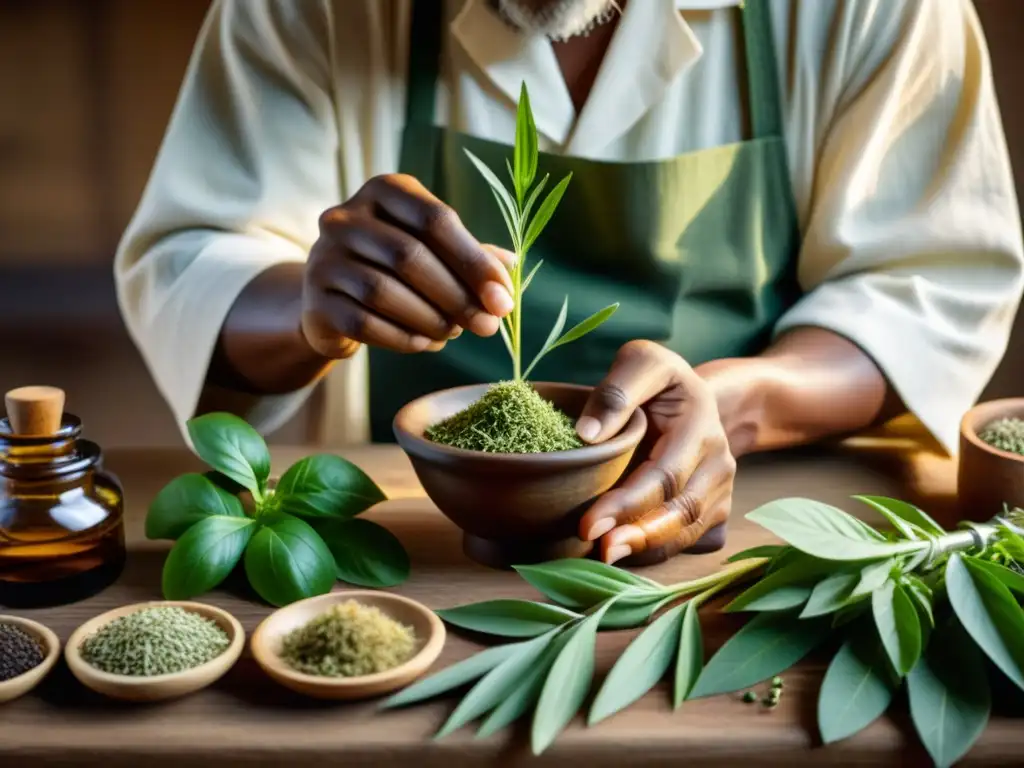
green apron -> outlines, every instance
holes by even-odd
[[[799,235],[786,160],[775,52],[766,0],[746,0],[743,17],[752,140],[650,162],[605,162],[541,153],[537,171],[558,180],[570,171],[574,175],[558,210],[529,253],[529,263],[545,260],[523,301],[524,362],[542,344],[568,294],[568,328],[609,303],[620,302],[619,311],[598,330],[545,358],[532,373],[531,379],[595,385],[606,374],[620,346],[633,339],[656,340],[695,365],[712,359],[753,354],[764,348],[774,323],[798,296],[794,271]],[[494,169],[503,168],[513,146],[472,137],[433,124],[444,20],[441,0],[415,0],[412,24],[406,120],[399,171],[414,176],[454,210],[479,241],[509,247],[507,229],[487,184],[462,151],[466,147]],[[375,349],[370,352],[371,431],[374,441],[393,441],[392,420],[398,409],[412,399],[444,388],[511,378],[511,363],[500,337],[482,338],[466,333],[439,353],[408,356]]]

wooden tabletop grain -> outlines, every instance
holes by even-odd
[[[768,711],[727,696],[690,702],[674,713],[661,686],[624,712],[590,729],[578,718],[540,759],[530,755],[523,725],[481,741],[467,728],[437,743],[430,738],[454,705],[451,699],[394,712],[377,713],[373,704],[324,704],[292,695],[263,676],[247,652],[234,669],[212,688],[175,702],[141,706],[113,703],[83,689],[61,663],[37,691],[0,709],[0,766],[209,766],[261,765],[462,767],[475,765],[600,766],[649,765],[927,765],[904,716],[883,719],[847,742],[822,749],[817,741],[813,715],[824,662],[812,659],[786,675],[786,694],[777,710]],[[659,581],[679,580],[713,571],[730,552],[772,540],[741,516],[758,504],[782,496],[805,495],[856,510],[846,499],[854,493],[890,494],[917,501],[941,517],[949,511],[955,483],[954,462],[918,443],[915,427],[849,441],[841,446],[752,458],[741,463],[726,552],[679,558],[644,572]],[[467,560],[461,553],[459,532],[425,499],[404,456],[393,447],[368,447],[346,452],[385,488],[391,500],[369,514],[395,532],[411,553],[412,579],[396,591],[438,608],[499,596],[537,598],[514,574],[489,570]],[[23,612],[53,628],[63,640],[84,620],[119,604],[159,598],[160,571],[168,544],[148,542],[143,537],[144,511],[156,491],[173,476],[198,466],[184,450],[111,453],[106,463],[126,485],[129,562],[120,582],[96,597],[69,607]],[[1014,719],[996,718],[964,765],[1019,765],[1020,725]],[[240,584],[201,599],[234,612],[249,633],[270,611]],[[602,677],[634,632],[601,634],[597,675]],[[711,652],[738,626],[736,618],[709,613],[704,620],[706,645]],[[435,671],[478,650],[478,645],[452,632]],[[296,449],[274,450],[275,469],[279,472],[303,453]]]

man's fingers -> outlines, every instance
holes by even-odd
[[[309,319],[303,323],[317,328],[316,336],[325,339],[344,339],[405,353],[421,352],[439,348],[445,343],[436,341],[424,335],[413,333],[378,315],[345,294],[322,292],[310,302],[306,315]],[[310,343],[316,348],[317,338],[310,338]],[[317,349],[322,355],[327,353]],[[311,337],[308,330],[306,336]]]
[[[517,258],[515,253],[491,244],[484,244],[483,247],[495,256],[503,265],[510,274],[514,268],[517,262]]]
[[[724,530],[721,526],[727,517],[731,503],[731,492],[719,493],[717,499],[703,507],[711,512],[701,512],[695,515],[687,514],[686,507],[694,502],[672,503],[657,508],[633,524],[621,526],[612,531],[602,539],[600,549],[602,561],[610,564],[631,556],[651,554],[651,561],[660,561],[707,541],[701,552],[719,549],[724,543]],[[712,536],[712,530],[723,530],[722,535]]]

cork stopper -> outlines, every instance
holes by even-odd
[[[15,389],[6,393],[5,400],[8,419],[14,434],[25,436],[53,436],[61,430],[65,401],[65,394],[61,389],[47,386],[28,386]]]

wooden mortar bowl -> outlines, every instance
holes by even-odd
[[[603,443],[566,451],[536,454],[496,454],[452,448],[435,443],[425,438],[426,429],[470,405],[484,395],[491,385],[474,385],[439,391],[408,403],[395,417],[394,430],[398,443],[407,454],[426,493],[436,506],[464,532],[463,546],[468,557],[496,568],[588,555],[593,545],[578,538],[578,519],[597,497],[613,487],[624,473],[648,426],[644,412],[637,408],[622,432]],[[593,388],[559,383],[532,383],[538,393],[573,418],[579,416]]]
[[[984,523],[1004,511],[1004,505],[1024,507],[1024,456],[1000,450],[982,441],[979,436],[988,424],[1002,418],[1024,418],[1024,398],[1011,398],[980,403],[966,413],[961,422],[958,474],[958,508],[961,519]]]

